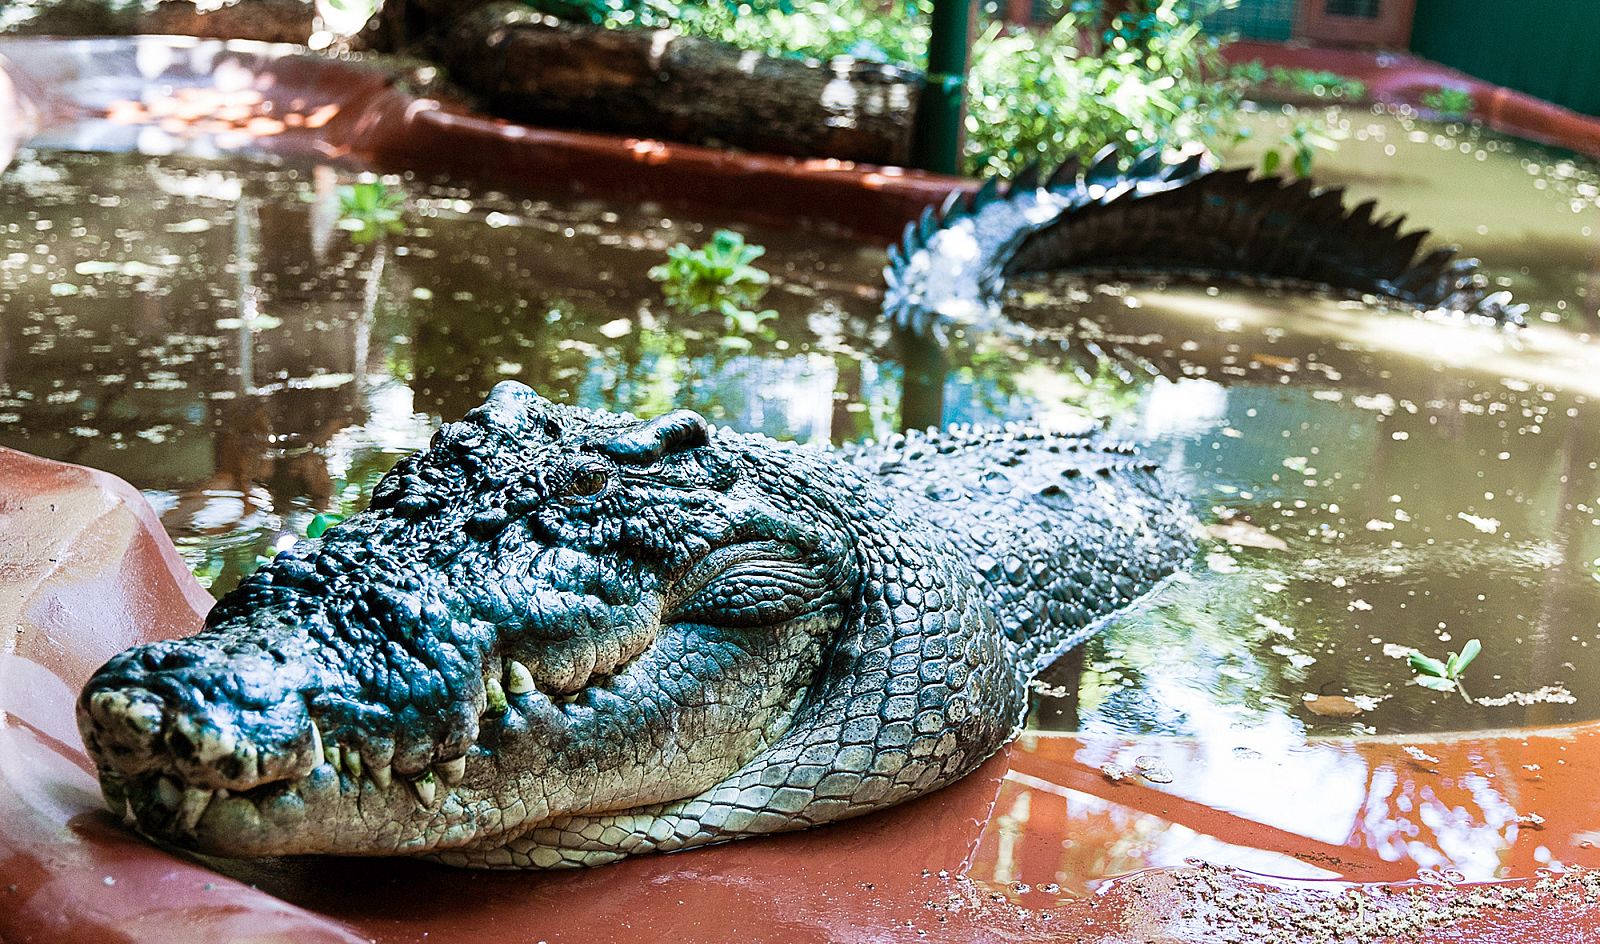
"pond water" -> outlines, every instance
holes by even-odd
[[[818,443],[882,436],[906,422],[1071,421],[1090,413],[1149,446],[1186,488],[1213,537],[1195,570],[1042,677],[1030,725],[1033,730],[1199,736],[1239,752],[1321,736],[1514,727],[1600,717],[1584,683],[1600,675],[1600,483],[1597,479],[1599,361],[1588,343],[1600,176],[1591,164],[1472,129],[1425,125],[1391,115],[1339,110],[1296,116],[1264,112],[1234,159],[1249,162],[1296,121],[1312,120],[1342,136],[1338,151],[1317,157],[1317,174],[1466,246],[1533,308],[1534,328],[1518,334],[1367,312],[1361,305],[1235,287],[1083,285],[1044,279],[1016,285],[1009,312],[1030,330],[959,338],[942,357],[903,352],[876,317],[882,247],[665,211],[395,177],[388,185],[406,197],[402,227],[367,240],[341,225],[340,190],[360,176],[349,167],[25,151],[0,182],[0,443],[113,471],[143,489],[201,581],[220,594],[322,512],[361,508],[379,475],[503,378],[518,378],[553,399],[649,414],[686,406],[736,428]],[[646,274],[675,242],[698,245],[724,225],[765,246],[775,320],[737,332],[719,316],[673,311]],[[1472,638],[1484,645],[1459,694],[1410,685],[1405,649],[1442,657]]]

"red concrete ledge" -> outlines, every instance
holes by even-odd
[[[713,210],[750,221],[790,225],[798,222],[862,238],[887,242],[898,237],[905,223],[955,189],[972,189],[972,181],[917,171],[828,159],[803,159],[727,151],[677,143],[528,127],[466,113],[445,102],[400,99],[383,103],[373,121],[348,142],[352,151],[381,166],[448,170],[456,174],[532,183],[544,180],[562,181],[569,189],[633,201],[644,200]]]
[[[1368,50],[1324,48],[1289,44],[1237,42],[1225,47],[1222,54],[1231,65],[1259,60],[1267,66],[1329,71],[1365,82],[1370,98],[1378,103],[1419,107],[1423,96],[1442,87],[1470,92],[1474,102],[1470,115],[1494,130],[1600,158],[1600,118],[1587,116],[1521,92],[1487,82],[1454,69],[1409,54]]]

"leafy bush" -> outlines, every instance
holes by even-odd
[[[1216,140],[1230,128],[1239,95],[1233,86],[1206,78],[1220,73],[1216,39],[1201,30],[1201,9],[1187,0],[1143,0],[1113,16],[1103,31],[1100,53],[1085,55],[1079,44],[1096,23],[1095,5],[1079,3],[1049,31],[1039,32],[990,24],[975,45],[967,120],[966,161],[968,172],[1007,174],[1035,160],[1051,166],[1071,157],[1087,158],[1108,143],[1131,149],[1151,144],[1178,145]]]
[[[928,20],[932,2],[895,0],[884,8],[872,3],[835,3],[824,0],[790,0],[760,4],[713,2],[682,6],[670,25],[679,32],[714,39],[774,56],[801,56],[825,59],[845,55],[860,60],[916,67],[920,64],[929,39]],[[619,25],[627,21],[623,16],[615,18]]]
[[[1053,165],[1072,157],[1086,158],[1110,142],[1129,150],[1151,144],[1177,145],[1218,140],[1230,132],[1242,85],[1228,76],[1217,54],[1219,41],[1201,29],[1204,15],[1234,0],[1132,0],[1125,9],[1108,14],[1100,0],[1050,0],[1047,11],[1060,19],[1045,31],[991,22],[976,39],[969,78],[965,169],[970,173],[1011,173],[1034,160]],[[615,27],[671,28],[679,33],[715,39],[771,55],[846,56],[921,68],[928,40],[931,0],[891,0],[886,4],[809,0],[525,0],[545,13]]]

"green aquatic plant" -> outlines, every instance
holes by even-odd
[[[1474,96],[1469,90],[1446,86],[1422,94],[1421,101],[1423,106],[1437,113],[1440,117],[1448,119],[1459,119],[1467,117],[1473,109],[1475,104]]]
[[[343,185],[338,188],[339,212],[339,227],[351,233],[352,240],[358,244],[372,243],[384,235],[402,233],[406,229],[403,219],[405,198],[403,192],[380,180]]]
[[[724,229],[715,231],[710,241],[696,250],[682,242],[667,249],[668,261],[649,270],[649,278],[662,284],[662,292],[671,303],[696,309],[719,308],[722,300],[752,306],[764,295],[770,281],[770,275],[751,263],[766,253],[764,247],[746,242],[742,234]]]
[[[746,242],[742,234],[729,230],[717,230],[706,244],[696,250],[683,242],[668,248],[668,261],[649,270],[649,278],[662,284],[663,295],[671,306],[686,313],[715,312],[723,315],[725,332],[722,344],[725,348],[748,350],[753,337],[770,339],[773,331],[767,323],[778,316],[772,309],[757,310],[756,306],[769,288],[770,275],[751,263],[766,253],[764,247]]]
[[[343,514],[325,512],[315,515],[308,524],[305,533],[308,538],[314,539],[322,537],[326,532],[330,528],[344,519]]]
[[[1266,175],[1273,175],[1286,167],[1297,178],[1310,177],[1318,151],[1335,151],[1338,145],[1334,139],[1317,128],[1312,123],[1301,121],[1284,134],[1263,153],[1260,166],[1261,172]]]
[[[1438,660],[1413,649],[1408,655],[1408,661],[1415,675],[1413,681],[1418,685],[1437,691],[1456,691],[1465,699],[1470,701],[1462,682],[1462,677],[1467,668],[1481,652],[1481,642],[1476,638],[1466,641],[1459,653],[1451,652],[1445,660]]]

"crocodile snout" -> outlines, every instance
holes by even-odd
[[[319,735],[291,673],[284,672],[271,658],[248,652],[217,658],[178,641],[141,647],[116,658],[95,674],[80,697],[77,714],[80,731],[105,785],[108,804],[118,813],[130,812],[143,821],[159,813],[178,831],[191,831],[217,791],[241,793],[304,775],[322,759]]]

